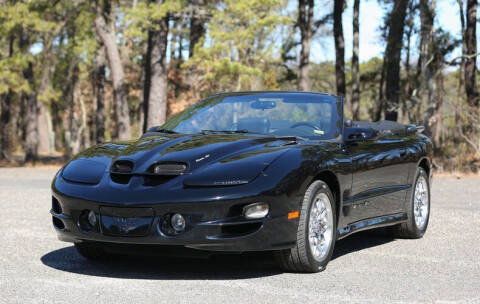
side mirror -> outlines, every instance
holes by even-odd
[[[348,136],[348,141],[362,141],[367,139],[367,135],[363,132],[359,132],[361,133],[353,133]]]
[[[351,119],[347,118],[345,118],[344,121],[344,127],[352,127],[353,125],[353,121]]]
[[[375,136],[375,132],[371,129],[355,127],[347,127],[345,128],[344,129],[344,140],[347,142],[355,142],[362,141],[366,140]]]

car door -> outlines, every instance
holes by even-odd
[[[406,148],[404,139],[400,136],[394,135],[389,135],[366,140],[360,140],[346,143],[346,151],[351,156],[352,164],[352,183],[351,194],[345,205],[347,218],[349,223],[355,222],[364,219],[383,216],[398,213],[403,211],[405,198],[408,187],[407,182],[409,169],[406,160]]]

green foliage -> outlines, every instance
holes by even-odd
[[[184,0],[166,0],[164,1],[158,1],[161,3],[149,2],[140,2],[134,7],[125,7],[122,9],[125,15],[124,21],[125,33],[127,37],[140,41],[146,41],[149,29],[155,30],[157,26],[155,22],[167,16],[167,14],[175,14],[181,12],[189,4]]]
[[[149,30],[155,30],[162,18],[169,17],[168,86],[168,115],[174,114],[197,101],[199,97],[223,91],[256,90],[297,90],[299,38],[295,15],[296,3],[285,0],[208,0],[203,7],[190,0],[110,0],[111,14],[109,25],[114,29],[125,75],[125,82],[133,130],[140,130],[142,125],[143,65]],[[95,85],[97,66],[95,60],[101,46],[95,28],[97,5],[103,7],[107,0],[90,1],[86,0],[53,1],[48,0],[0,0],[0,98],[9,100],[12,116],[21,118],[26,94],[34,93],[50,115],[57,147],[64,147],[65,118],[73,108],[75,119],[87,119],[82,123],[89,128],[82,131],[82,145],[88,146],[91,142],[87,137],[95,131]],[[453,159],[459,167],[475,148],[480,151],[478,140],[479,127],[478,109],[468,109],[464,86],[461,81],[460,57],[450,63],[452,54],[460,48],[461,36],[453,36],[440,28],[441,22],[436,19],[430,63],[434,76],[439,107],[433,120],[442,122],[433,139],[444,152],[443,159]],[[408,13],[414,15],[410,51],[410,73],[406,75],[403,61],[401,69],[400,101],[409,114],[407,119],[420,124],[429,105],[424,102],[427,90],[421,87],[422,78],[417,61],[419,57],[418,43],[419,27],[418,9],[414,4]],[[371,120],[380,106],[380,86],[383,62],[382,58],[373,58],[360,64],[360,116],[362,120]],[[336,94],[334,62],[310,62],[310,76],[311,90]],[[116,117],[112,103],[113,92],[109,64],[107,59],[105,94],[106,138],[115,137]],[[183,62],[189,45],[190,23],[192,16],[202,21],[206,31],[195,48],[193,57]],[[346,54],[347,102],[351,95],[350,54]],[[385,10],[385,20],[389,19],[393,0],[379,0]],[[331,33],[331,24],[326,23],[312,39],[320,39],[319,33]],[[289,115],[300,121],[306,117],[305,112],[293,111]],[[31,65],[33,69],[33,82],[26,81],[24,74]],[[22,132],[16,129],[16,141],[22,142]],[[388,25],[380,29],[384,39],[388,31]],[[319,50],[312,45],[312,60]],[[184,113],[171,121],[177,123],[179,118],[192,113]],[[19,121],[15,128],[20,127],[25,121]],[[85,108],[80,110],[80,99]],[[81,118],[80,112],[85,113],[86,118]],[[386,45],[382,38],[378,43]],[[325,8],[327,14],[331,8]]]
[[[36,56],[27,50],[38,40],[40,36],[52,30],[56,24],[45,19],[39,6],[41,1],[17,1],[13,2],[7,1],[1,4],[0,15],[0,44],[6,46],[0,54],[0,95],[9,90],[14,93],[28,93],[34,90],[23,77],[23,71],[29,63],[36,61]],[[30,40],[20,49],[19,36],[23,30],[25,35]]]
[[[280,9],[286,4],[282,0],[249,0],[241,1],[227,0],[222,5],[218,5],[212,13],[212,17],[208,25],[208,38],[197,44],[194,57],[184,64],[184,68],[194,68],[199,71],[202,76],[203,85],[213,91],[240,90],[248,90],[263,87],[263,81],[267,82],[269,87],[277,87],[276,81],[272,81],[271,66],[279,62],[275,54],[279,54],[274,39],[274,31],[276,27],[293,22],[290,18],[280,15]]]

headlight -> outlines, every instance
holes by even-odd
[[[95,215],[94,211],[90,210],[88,214],[88,222],[92,227],[96,225],[97,221],[96,214]]]
[[[184,218],[181,214],[175,213],[171,218],[171,224],[175,231],[180,232],[184,230],[186,225],[186,223]]]
[[[81,183],[86,184],[98,184],[102,178],[105,172],[106,166],[102,163],[95,161],[83,159],[78,159],[70,162],[62,171],[62,177],[67,180],[71,182]]]
[[[269,211],[269,207],[268,204],[264,203],[255,203],[245,206],[243,209],[243,215],[248,219],[256,219],[263,218],[267,216]]]

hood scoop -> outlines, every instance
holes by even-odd
[[[118,160],[114,162],[111,168],[111,172],[114,173],[124,174],[128,174],[132,173],[134,166],[133,162],[128,160]]]
[[[112,181],[119,184],[127,184],[129,183],[132,176],[132,172],[134,167],[134,165],[132,161],[124,160],[116,160],[112,165],[110,171],[110,176]]]
[[[147,171],[143,172],[134,171],[134,163],[129,160],[116,160],[111,167],[110,176],[112,181],[119,184],[128,184],[134,175],[143,178],[143,184],[147,186],[155,186],[166,182],[180,175],[184,174],[187,169],[187,164],[180,162],[167,162],[155,163],[150,166]]]
[[[186,172],[187,166],[185,163],[165,162],[163,163],[157,163],[152,165],[148,171],[148,173],[156,175],[165,175],[169,176],[176,175],[181,175]]]
[[[291,136],[256,136],[224,134],[188,135],[165,135],[161,137],[149,137],[128,143],[128,147],[115,153],[111,159],[112,163],[108,164],[111,182],[127,185],[134,187],[142,185],[147,186],[156,186],[179,178],[185,186],[219,186],[243,184],[253,180],[277,157],[286,151],[291,146],[298,144],[302,138]]]

